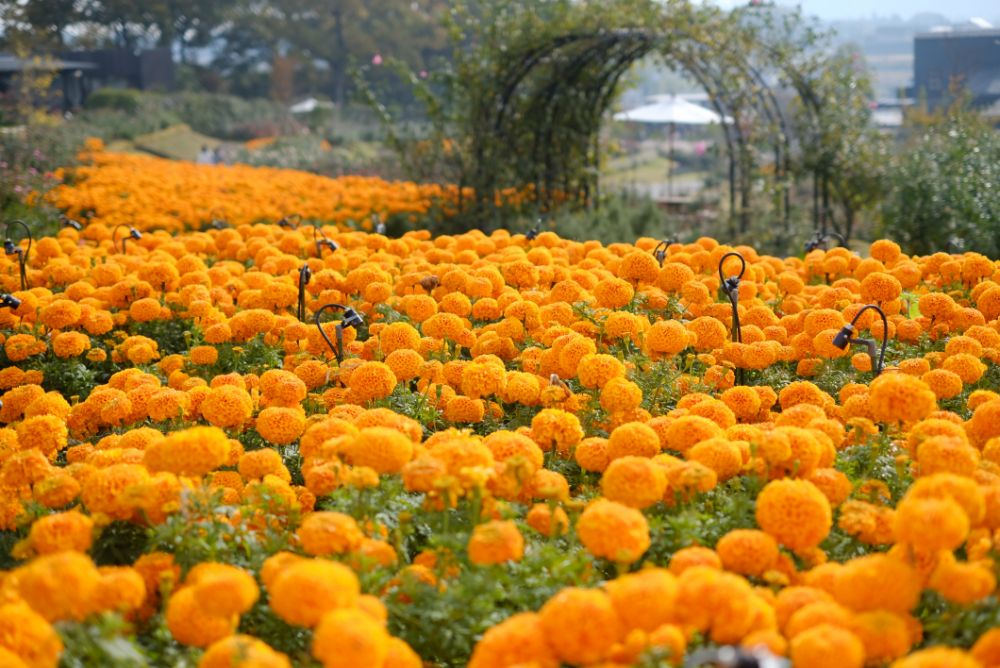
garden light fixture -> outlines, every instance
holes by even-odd
[[[726,294],[731,304],[732,310],[732,342],[737,343],[742,343],[742,335],[738,307],[740,282],[746,271],[746,261],[740,253],[733,251],[727,253],[720,258],[718,269],[721,287]],[[737,257],[741,263],[741,268],[738,274],[727,278],[723,274],[723,266],[726,260],[731,257]],[[743,385],[745,381],[745,369],[739,368],[736,373],[737,377],[737,384]]]
[[[304,321],[305,317],[305,291],[308,284],[312,277],[312,271],[308,265],[304,264],[299,271],[298,293],[297,312],[297,317],[299,321]]]
[[[282,217],[277,223],[278,227],[293,229],[297,229],[301,222],[301,216],[298,214],[292,214],[287,216]]]
[[[844,326],[833,339],[833,345],[842,350],[846,350],[850,344],[864,345],[870,358],[874,375],[878,376],[884,368],[884,360],[888,337],[888,328],[887,317],[881,308],[873,304],[868,304],[861,308],[849,324]],[[883,320],[883,338],[880,352],[876,360],[876,342],[872,339],[851,338],[855,330],[855,325],[863,313],[870,309],[877,311]]]
[[[61,226],[71,228],[77,231],[82,231],[83,227],[81,223],[68,217],[64,215],[60,215],[59,219],[60,219]]]
[[[840,246],[846,247],[846,239],[840,234],[836,232],[829,232],[825,233],[817,231],[813,238],[805,243],[805,250],[807,253],[821,248],[825,250],[827,242],[834,238],[838,240]]]
[[[30,229],[27,224],[20,220],[12,220],[7,223],[5,230],[4,253],[9,256],[16,255],[18,262],[21,290],[28,290],[28,285],[26,267],[30,254],[33,242],[33,238]],[[19,247],[9,236],[9,227],[16,224],[22,227],[28,241],[28,245],[26,250]]]
[[[376,234],[385,235],[387,230],[386,224],[382,221],[380,216],[377,214],[373,214],[374,230]]]
[[[22,302],[22,300],[10,294],[0,294],[0,307],[4,307],[12,309],[16,309],[19,308]]]
[[[527,240],[531,241],[537,238],[541,231],[542,222],[543,222],[541,218],[538,218],[534,226],[526,232],[525,237]]]
[[[116,226],[113,232],[113,243],[115,238],[117,235],[117,230],[123,227],[127,227],[129,234],[121,239],[121,253],[126,255],[126,243],[129,238],[139,241],[142,237],[142,233],[134,227],[121,224]]]
[[[322,306],[315,312],[314,321],[322,337],[334,353],[339,365],[343,360],[343,330],[349,327],[357,328],[364,323],[363,317],[351,307],[336,303],[329,303]],[[323,312],[328,309],[337,309],[342,310],[344,315],[340,322],[336,326],[335,332],[336,340],[336,345],[329,339],[320,322],[320,318]]]
[[[653,254],[662,269],[669,246],[677,242],[675,237],[668,237],[659,242],[653,251]]]
[[[339,249],[339,245],[334,240],[327,238],[317,224],[313,226],[314,233],[313,233],[317,256],[322,257],[322,247],[328,247],[331,251],[335,251]]]
[[[696,651],[690,654],[684,663],[685,668],[696,668],[704,666],[713,666],[717,668],[789,668],[790,664],[785,658],[775,656],[767,650],[761,647],[752,649],[730,646],[724,646]]]

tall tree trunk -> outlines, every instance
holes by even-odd
[[[346,59],[348,53],[343,23],[343,10],[338,1],[332,12],[335,23],[334,36],[337,54],[331,65],[332,72],[333,100],[339,106],[343,106],[346,98]]]

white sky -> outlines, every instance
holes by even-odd
[[[818,16],[826,20],[865,18],[875,15],[885,17],[897,15],[905,19],[922,12],[931,12],[941,14],[956,21],[978,16],[993,21],[1000,19],[1000,0],[811,0],[778,0],[779,4],[793,6],[800,5],[806,14]],[[746,0],[713,0],[719,5],[727,8],[746,2]]]

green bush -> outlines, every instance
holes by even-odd
[[[263,99],[248,100],[226,95],[202,93],[186,93],[163,98],[164,107],[173,112],[185,123],[198,132],[221,139],[242,141],[259,137],[293,134],[299,130],[299,126],[284,106],[278,103]]]
[[[1000,158],[1000,134],[967,111],[956,110],[946,117],[916,131],[909,145],[889,171],[889,194],[882,207],[883,221],[881,233],[899,242],[908,253],[928,254],[940,251],[953,252],[975,251],[993,258],[1000,257]]]
[[[131,113],[137,112],[142,104],[142,93],[134,89],[122,89],[105,87],[89,95],[85,103],[85,108],[93,110],[100,109],[107,109]]]

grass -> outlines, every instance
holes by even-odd
[[[184,160],[195,160],[202,146],[208,146],[211,150],[222,144],[220,140],[193,131],[188,125],[180,124],[158,131],[136,137],[134,141],[134,147],[160,157]]]

